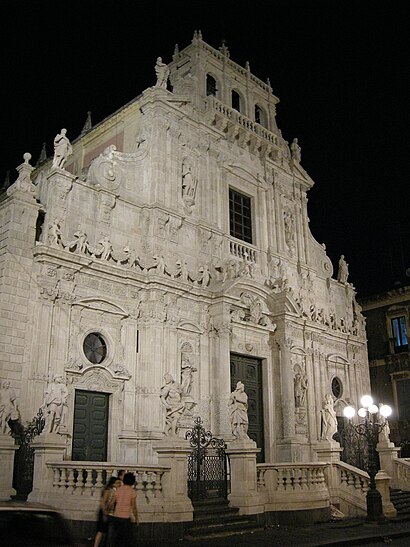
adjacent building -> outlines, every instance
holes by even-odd
[[[391,405],[394,410],[390,423],[391,439],[397,446],[402,446],[401,457],[407,457],[410,453],[410,365],[408,335],[409,337],[410,286],[401,286],[388,291],[360,299],[366,319],[371,384],[373,393],[377,399]]]

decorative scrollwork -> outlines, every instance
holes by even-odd
[[[194,426],[192,430],[186,432],[185,437],[189,441],[192,448],[203,449],[208,448],[225,448],[225,443],[223,439],[219,439],[214,437],[210,431],[206,431],[203,427],[203,422],[200,417],[196,417],[194,421]]]

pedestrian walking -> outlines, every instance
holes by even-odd
[[[128,472],[123,476],[123,484],[115,493],[111,501],[110,506],[112,513],[109,529],[107,547],[132,547],[134,544],[134,537],[135,529],[134,524],[138,525],[138,517],[136,503],[136,492],[133,487],[135,483],[135,474]]]
[[[109,520],[109,509],[111,501],[116,489],[120,487],[123,483],[118,478],[113,476],[109,480],[103,489],[100,502],[100,505],[97,518],[96,533],[95,539],[93,547],[102,547],[108,532]]]

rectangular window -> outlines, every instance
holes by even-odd
[[[406,329],[406,323],[405,318],[406,317],[402,316],[391,319],[392,330],[394,342],[394,347],[397,352],[403,351],[407,351],[408,347],[408,341]]]
[[[396,382],[396,387],[398,403],[399,415],[399,420],[410,420],[410,379],[401,380]]]
[[[230,224],[230,235],[234,237],[242,240],[248,243],[252,243],[252,229],[251,206],[251,198],[240,193],[230,188],[229,191],[229,202]]]

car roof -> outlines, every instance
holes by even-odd
[[[0,501],[0,511],[16,510],[31,511],[43,511],[54,512],[59,513],[58,509],[48,505],[39,503],[28,502],[13,500],[8,501]]]

